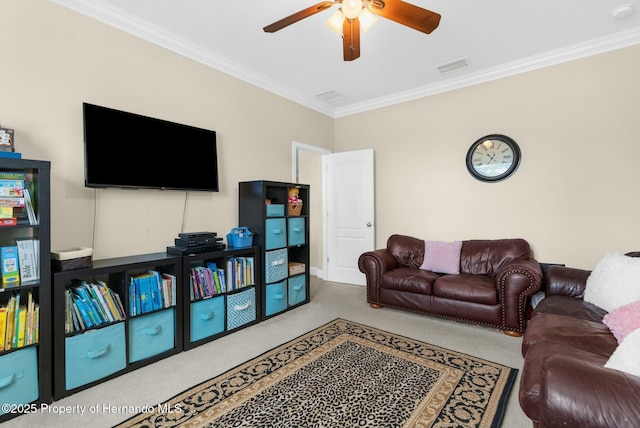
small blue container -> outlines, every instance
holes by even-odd
[[[248,228],[244,227],[239,227],[237,228],[233,228],[230,233],[227,234],[227,242],[230,247],[239,248],[248,247],[253,245],[253,233],[250,232]]]
[[[266,215],[269,217],[275,217],[279,216],[281,217],[285,215],[284,212],[285,214],[284,204],[267,204],[266,207]]]

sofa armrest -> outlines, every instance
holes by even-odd
[[[498,271],[495,279],[498,293],[498,298],[502,305],[503,317],[503,329],[521,333],[524,332],[526,323],[525,318],[525,311],[528,297],[534,295],[541,289],[542,283],[542,271],[539,263],[533,259],[516,259],[506,264]]]
[[[386,249],[379,249],[363,253],[359,258],[358,266],[361,272],[365,273],[378,271],[380,274],[398,267],[400,266],[394,256]]]
[[[518,259],[505,264],[498,272],[496,276],[496,285],[498,286],[500,294],[506,296],[521,296],[519,295],[529,296],[537,293],[540,289],[542,285],[542,271],[538,262],[533,259]]]
[[[394,257],[391,252],[386,249],[380,249],[363,253],[359,258],[358,263],[359,270],[364,273],[366,277],[367,295],[368,302],[373,303],[378,303],[378,290],[381,285],[383,273],[399,267],[398,261]]]
[[[545,293],[547,296],[554,295],[562,295],[579,298],[583,298],[587,280],[592,271],[555,265],[548,268],[545,283]]]
[[[540,426],[549,427],[636,427],[640,426],[640,378],[624,372],[604,367],[594,363],[585,361],[566,355],[552,355],[543,361],[540,397]]]

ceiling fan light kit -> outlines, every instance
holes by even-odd
[[[326,23],[331,29],[343,38],[343,57],[345,61],[351,61],[357,59],[360,55],[360,30],[366,32],[377,20],[376,15],[425,33],[429,34],[438,27],[442,15],[399,0],[335,0],[333,1],[324,1],[286,17],[263,28],[265,32],[273,33],[303,19],[325,10],[336,4],[341,4],[340,9],[330,16]]]

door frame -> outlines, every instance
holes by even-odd
[[[324,160],[323,158],[321,175],[322,187],[321,191],[322,205],[322,263],[322,270],[319,272],[315,271],[316,276],[324,280],[327,280],[327,246],[328,244],[326,210],[326,169],[324,166]],[[324,148],[310,145],[295,141],[292,141],[292,183],[299,183],[299,172],[298,159],[300,151],[306,151],[314,153],[324,157],[324,155],[331,154],[331,150]],[[312,266],[309,266],[311,271]]]

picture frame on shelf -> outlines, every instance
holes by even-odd
[[[0,127],[0,151],[5,152],[14,152],[14,130],[12,129],[4,128]]]

